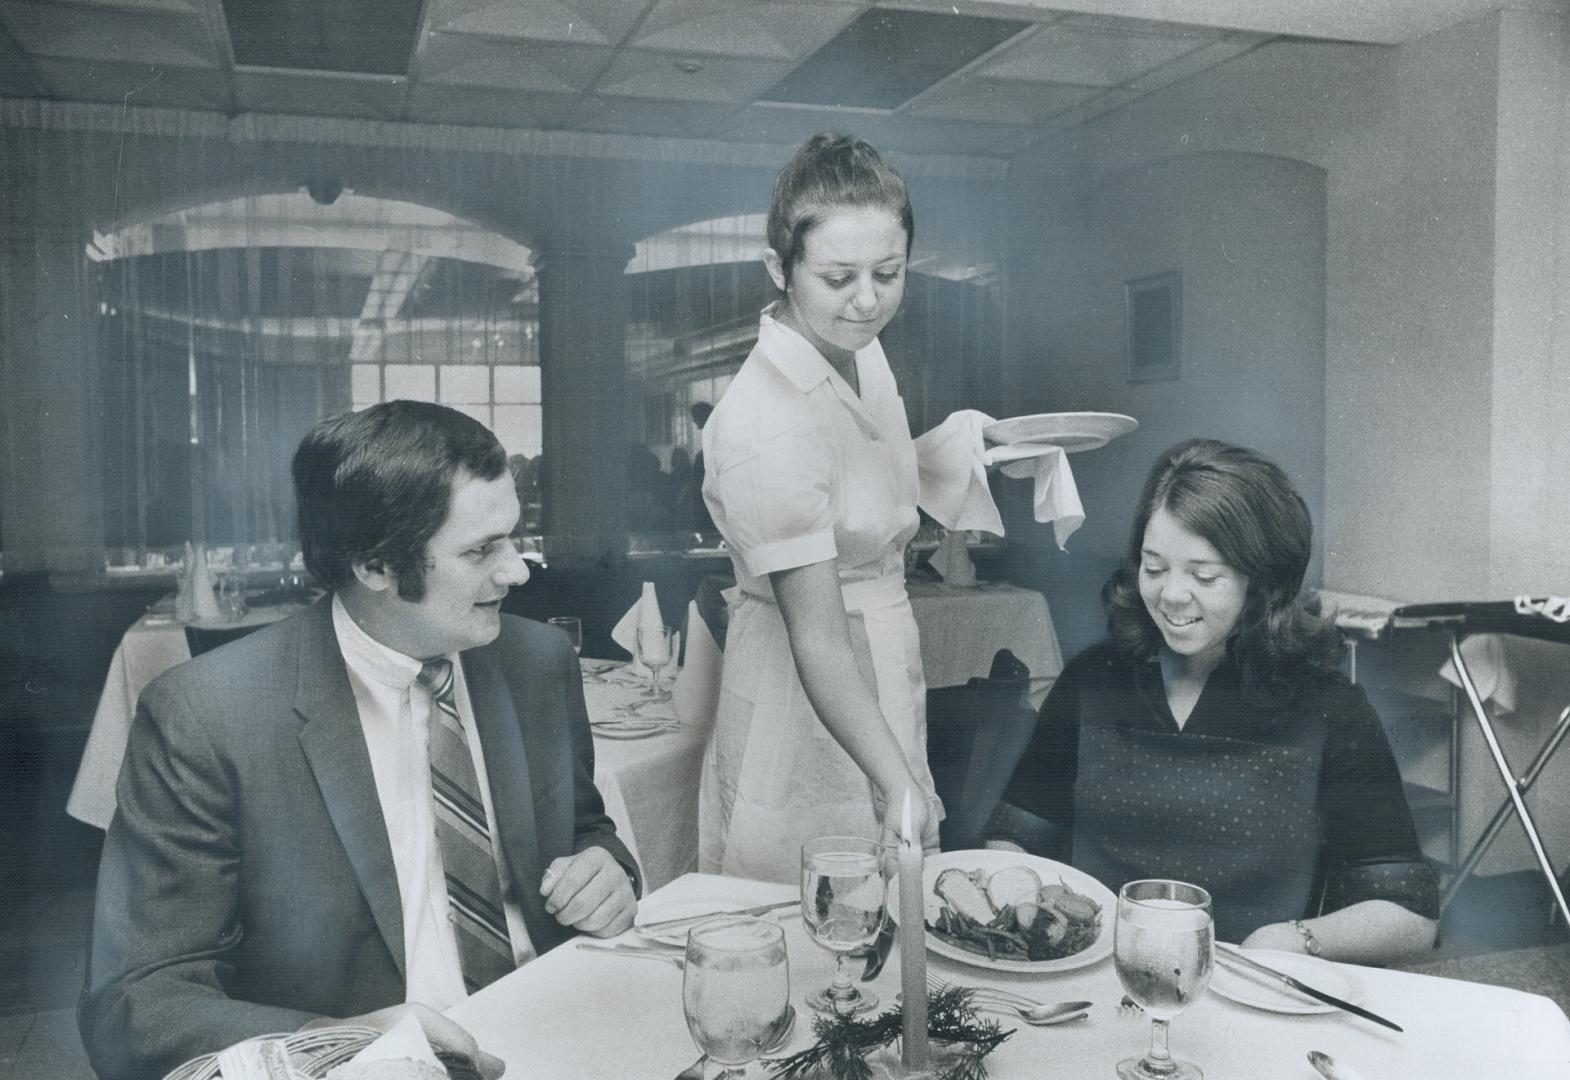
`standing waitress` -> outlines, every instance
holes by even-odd
[[[704,427],[705,500],[732,554],[740,592],[730,616],[717,720],[705,760],[700,793],[700,870],[772,881],[798,880],[800,844],[815,835],[840,834],[897,839],[906,791],[912,792],[913,835],[935,849],[940,811],[925,757],[925,692],[917,631],[903,582],[903,548],[917,529],[918,468],[904,407],[877,336],[901,306],[914,220],[903,181],[865,141],[820,133],[800,148],[776,180],[768,221],[765,265],[782,297],[761,315],[758,342]]]

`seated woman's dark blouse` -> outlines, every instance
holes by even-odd
[[[1262,925],[1315,915],[1369,899],[1386,899],[1430,918],[1437,915],[1437,877],[1421,853],[1395,762],[1380,722],[1362,692],[1338,673],[1309,669],[1289,700],[1264,703],[1248,700],[1230,657],[1212,672],[1185,725],[1180,730],[1168,705],[1159,661],[1133,662],[1108,641],[1083,652],[1068,665],[1043,704],[1036,728],[989,827],[989,835],[1012,838],[1031,851],[1068,860],[1115,890],[1126,881],[1147,877],[1184,879],[1211,890],[1218,937],[1237,942]]]

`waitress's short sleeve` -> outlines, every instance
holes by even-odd
[[[835,458],[828,436],[812,423],[802,423],[771,435],[762,443],[711,465],[705,481],[705,494],[728,545],[741,560],[749,574],[758,576],[833,559],[837,553],[834,531],[833,501]]]

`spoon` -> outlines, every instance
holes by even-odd
[[[1307,1056],[1310,1063],[1326,1080],[1364,1080],[1361,1074],[1347,1065],[1338,1065],[1331,1056],[1323,1052],[1315,1050],[1309,1052]]]

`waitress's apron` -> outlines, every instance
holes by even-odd
[[[882,807],[875,805],[873,785],[817,717],[800,682],[782,615],[773,600],[743,591],[732,605],[716,722],[706,754],[699,799],[700,871],[779,882],[799,882],[801,844],[820,835],[853,835],[877,839]],[[852,650],[862,678],[873,688],[885,719],[927,795],[935,816],[940,814],[926,760],[925,690],[917,629],[901,575],[842,584]]]

